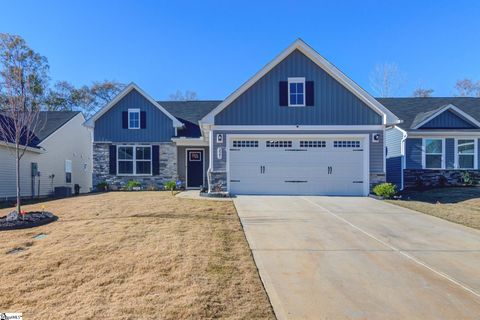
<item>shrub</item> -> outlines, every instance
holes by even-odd
[[[109,187],[107,182],[104,181],[99,183],[96,186],[96,190],[100,192],[103,191],[108,191]]]
[[[378,196],[386,198],[391,198],[397,194],[396,186],[394,184],[388,183],[382,183],[377,185],[373,188],[373,192]]]
[[[164,186],[166,190],[170,190],[172,193],[173,196],[173,192],[176,188],[176,181],[172,180],[173,181],[169,181],[164,184]]]
[[[464,171],[460,174],[462,175],[462,179],[465,185],[469,186],[473,185],[474,182],[469,172],[468,171]]]
[[[126,183],[125,188],[130,191],[131,191],[141,187],[141,183],[138,181],[134,180],[130,180]]]

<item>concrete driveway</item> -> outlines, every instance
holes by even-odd
[[[480,232],[475,230],[369,198],[329,197],[243,196],[239,196],[234,201],[262,279],[278,319],[480,319]]]

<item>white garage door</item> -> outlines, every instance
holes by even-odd
[[[364,173],[364,152],[364,138],[295,138],[235,138],[229,139],[229,175],[230,193],[235,194],[265,194],[306,195],[366,195],[368,189],[364,187],[366,183]]]

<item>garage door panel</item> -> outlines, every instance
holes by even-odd
[[[251,139],[250,145],[254,145],[254,148],[231,148],[229,156],[229,174],[230,192],[234,194],[300,194],[323,195],[362,195],[364,191],[364,159],[363,140],[356,138],[347,139],[341,138],[326,138],[312,139],[317,142],[307,143],[305,137],[280,139],[272,138]],[[275,140],[280,143],[274,144]]]

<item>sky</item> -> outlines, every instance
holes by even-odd
[[[20,35],[36,51],[49,58],[51,82],[66,80],[78,86],[107,79],[126,83],[135,82],[154,98],[160,100],[179,90],[189,90],[197,92],[199,99],[223,99],[235,90],[296,39],[301,38],[367,91],[372,92],[369,78],[376,64],[396,63],[404,79],[396,96],[410,96],[418,86],[434,89],[434,96],[453,96],[455,83],[458,79],[469,78],[480,81],[480,1],[418,1],[295,1],[211,1],[207,0],[197,1],[47,1],[2,1],[0,13],[0,31]]]

